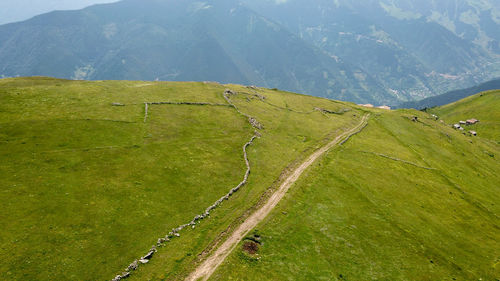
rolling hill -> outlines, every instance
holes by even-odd
[[[352,280],[378,279],[399,280],[462,280],[499,278],[499,184],[498,143],[486,138],[465,135],[434,119],[430,114],[413,110],[390,111],[360,107],[354,104],[269,89],[211,82],[83,81],[34,77],[0,79],[0,177],[2,208],[1,248],[0,280],[110,280],[116,276],[129,276],[130,280],[180,280],[191,274],[238,229],[270,202],[276,203],[242,241],[237,240],[234,249],[212,276],[213,280],[285,280],[302,275],[305,279]],[[478,117],[498,125],[498,118],[494,114],[488,119],[488,107],[498,103],[498,91],[466,102]],[[442,107],[442,119],[463,110],[458,103],[451,107]]]
[[[232,253],[210,280],[483,280],[496,280],[500,277],[499,216],[498,194],[499,184],[498,135],[500,90],[476,96],[435,110],[448,120],[456,120],[470,114],[486,119],[477,129],[486,138],[495,138],[494,143],[456,131],[425,114],[407,110],[388,112],[374,116],[365,130],[341,147],[332,151],[320,161],[301,179],[277,208]],[[259,238],[258,245],[249,251],[255,235]],[[413,122],[411,116],[418,116],[419,121]]]
[[[478,136],[483,138],[488,139],[500,144],[500,125],[498,121],[500,117],[500,112],[498,109],[498,105],[500,101],[500,90],[492,90],[477,94],[447,105],[430,109],[428,111],[438,116],[442,119],[451,124],[459,123],[459,121],[465,121],[471,119],[475,119],[479,120],[479,123],[464,127],[468,130],[473,130],[478,132]]]

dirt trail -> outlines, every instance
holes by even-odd
[[[289,175],[263,206],[247,218],[229,237],[215,252],[204,261],[187,277],[186,281],[207,280],[244,237],[264,219],[285,195],[295,181],[296,182],[303,172],[321,156],[334,146],[339,144],[343,140],[357,133],[366,126],[369,114],[365,114],[358,125],[348,131],[343,133],[308,157],[306,161],[304,162]]]

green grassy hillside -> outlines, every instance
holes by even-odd
[[[99,81],[72,81],[40,78],[0,79],[0,200],[4,203],[1,209],[0,254],[4,257],[0,267],[0,280],[110,280],[135,260],[145,255],[158,240],[180,225],[188,223],[241,182],[247,170],[242,147],[254,136],[258,136],[246,149],[251,171],[247,184],[197,224],[180,232],[181,236],[161,245],[151,261],[134,272],[130,280],[180,280],[194,268],[201,253],[219,240],[220,234],[232,229],[275,188],[281,176],[321,146],[358,124],[366,110],[372,113],[368,126],[341,147],[332,150],[303,175],[287,196],[258,229],[262,243],[256,255],[246,254],[239,246],[214,276],[213,280],[283,280],[287,279],[372,280],[493,280],[500,276],[499,216],[500,148],[489,140],[463,135],[422,112],[367,109],[351,104],[284,92],[210,83]],[[233,91],[224,98],[225,89]],[[410,121],[417,115],[419,122]]]
[[[211,280],[496,280],[500,277],[499,214],[498,196],[500,179],[499,150],[497,146],[471,139],[420,115],[422,122],[413,122],[408,119],[414,112],[397,111],[374,117],[365,130],[342,147],[332,152],[312,169],[292,190],[288,197],[258,229],[262,244],[257,256],[249,256],[239,247]]]
[[[247,119],[227,104],[222,94],[227,87],[210,83],[89,82],[59,80],[47,78],[0,79],[0,147],[1,161],[0,178],[2,209],[1,250],[4,260],[0,265],[0,280],[94,280],[111,279],[136,259],[144,255],[157,240],[202,212],[242,180],[245,170],[242,147],[255,133]],[[248,150],[252,171],[248,185],[234,195],[193,231],[187,230],[182,237],[167,244],[140,274],[151,274],[151,278],[179,275],[212,240],[247,209],[254,205],[266,189],[271,187],[285,168],[357,121],[361,114],[350,105],[317,98],[274,91],[249,89],[239,86],[227,86],[240,93],[231,98],[241,111],[255,117],[264,127],[260,132],[263,137],[255,140]],[[203,102],[223,105],[149,105],[146,123],[144,102]],[[340,115],[315,112],[314,106],[334,111],[351,110]],[[262,101],[255,93],[267,97]],[[112,106],[114,102],[125,106]]]
[[[241,244],[210,280],[500,280],[500,207],[498,203],[500,188],[499,148],[496,144],[467,136],[431,119],[427,114],[410,111],[395,111],[380,114],[372,119],[366,129],[343,146],[331,152],[302,178],[270,216],[255,230],[260,237],[260,248],[256,255],[248,255]],[[465,103],[481,118],[499,124],[498,111],[498,91],[458,103],[465,113]],[[418,116],[418,122],[411,121],[413,116]]]
[[[494,141],[498,144],[500,144],[500,112],[499,108],[500,104],[500,90],[494,90],[477,94],[456,102],[436,108],[429,109],[429,111],[437,115],[448,123],[451,124],[457,123],[462,120],[463,121],[474,118],[480,121],[479,123],[471,126],[465,126],[466,131],[473,130],[477,131],[479,137],[489,139]]]

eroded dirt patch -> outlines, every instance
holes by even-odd
[[[248,254],[253,255],[257,254],[258,251],[260,246],[259,244],[253,241],[248,240],[244,242],[243,247],[243,251]]]

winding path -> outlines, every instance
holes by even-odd
[[[359,124],[340,135],[330,142],[316,151],[311,155],[297,168],[287,177],[279,187],[271,196],[266,203],[247,218],[229,237],[220,247],[216,249],[214,253],[205,260],[187,277],[186,281],[204,280],[208,280],[215,271],[222,263],[244,237],[262,221],[275,207],[285,195],[290,188],[298,179],[306,169],[310,166],[321,156],[333,147],[342,143],[353,135],[359,133],[366,125],[370,114],[365,114]]]

